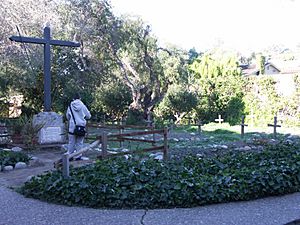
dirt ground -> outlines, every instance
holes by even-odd
[[[2,186],[14,188],[22,185],[31,176],[35,176],[41,174],[48,171],[55,170],[54,166],[54,162],[61,158],[62,154],[66,151],[61,148],[55,147],[57,148],[46,148],[28,152],[30,156],[36,157],[39,159],[31,163],[27,168],[23,169],[16,169],[12,171],[4,172],[0,172],[0,186]],[[81,160],[79,161],[72,161],[70,165],[78,166],[94,162],[91,160]],[[94,159],[96,155],[100,153],[91,152],[83,155]]]
[[[55,170],[54,166],[54,162],[60,159],[65,151],[62,147],[53,147],[51,148],[43,148],[26,152],[33,157],[37,157],[38,160],[30,164],[27,168],[23,169],[16,169],[12,171],[0,172],[0,186],[2,186],[14,188],[20,186],[26,182],[31,176],[35,176],[41,174],[48,171]],[[71,161],[71,165],[76,166],[74,167],[88,164],[93,163],[98,155],[100,155],[100,152],[94,150],[90,150],[82,155],[89,158],[89,160]],[[187,134],[183,134],[179,135],[172,135],[172,137],[185,137],[190,136]]]

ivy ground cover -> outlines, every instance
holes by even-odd
[[[263,152],[237,152],[229,151],[226,155],[203,158],[192,156],[187,156],[182,159],[165,162],[149,159],[138,160],[133,158],[126,159],[122,157],[102,160],[92,165],[84,167],[71,169],[71,178],[64,180],[60,171],[54,171],[34,178],[18,190],[26,196],[50,202],[69,205],[77,205],[98,208],[158,208],[191,207],[215,203],[221,203],[242,200],[249,200],[269,196],[280,195],[300,191],[300,150],[298,145],[289,145],[281,144],[267,146]]]

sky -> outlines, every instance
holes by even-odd
[[[153,33],[159,39],[162,44],[167,43],[171,43],[183,48],[188,49],[194,47],[199,51],[204,51],[217,46],[221,46],[226,49],[233,49],[245,54],[249,54],[254,51],[260,51],[265,48],[275,45],[282,45],[286,47],[292,48],[300,43],[300,0],[111,0],[111,4],[116,15],[127,14],[140,16],[147,24],[151,25]]]

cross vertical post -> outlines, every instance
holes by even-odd
[[[245,124],[244,119],[245,121],[245,116],[242,116],[242,121],[240,125],[241,125],[241,137],[244,138],[244,127],[249,125]]]
[[[50,45],[50,29],[49,27],[45,27],[44,30],[44,37],[45,41],[44,48],[44,103],[45,111],[51,111],[51,69],[50,64],[51,64]]]
[[[274,119],[274,124],[268,124],[269,128],[271,125],[273,128],[273,134],[275,138],[277,133],[276,129],[277,127],[281,127],[281,125],[277,125],[277,116],[275,116]]]

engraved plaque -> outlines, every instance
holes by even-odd
[[[63,131],[62,127],[58,126],[50,126],[42,128],[40,132],[40,136],[39,140],[40,144],[45,144],[60,143],[64,141],[63,132]]]

